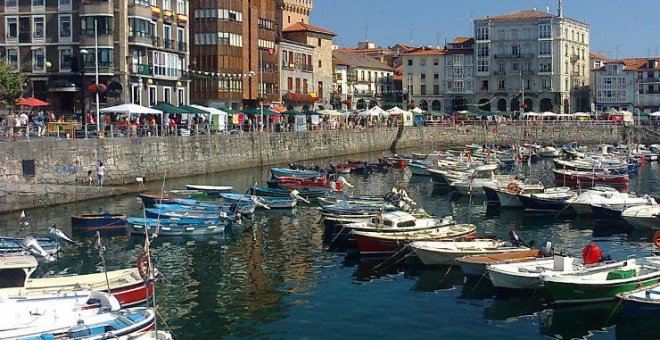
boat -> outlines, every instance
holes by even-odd
[[[135,333],[147,331],[153,327],[155,319],[155,313],[153,309],[142,307],[131,308],[122,310],[118,302],[114,297],[101,293],[85,291],[79,292],[32,296],[19,299],[4,299],[0,301],[0,310],[7,311],[0,320],[0,338],[5,339],[99,339],[120,338]]]
[[[400,168],[404,168],[407,166],[407,162],[406,158],[395,155],[393,156],[384,156],[380,158],[379,157],[379,162],[383,162],[386,161],[392,165],[394,167]]]
[[[142,193],[138,195],[138,196],[145,207],[153,207],[157,204],[162,204],[173,203],[175,199],[182,198],[186,198],[189,196],[185,195],[160,194],[154,193]]]
[[[614,208],[621,207],[641,205],[648,204],[650,198],[646,197],[638,197],[626,193],[622,193],[611,187],[598,185],[584,191],[569,201],[571,206],[578,214],[593,214],[592,208],[593,204],[599,206],[606,205]]]
[[[378,255],[390,254],[396,251],[402,247],[412,242],[419,241],[442,240],[467,239],[474,238],[476,227],[471,224],[455,224],[436,228],[413,231],[387,231],[383,232],[379,231],[367,231],[351,230],[352,235],[355,239],[356,246],[361,255],[365,255],[369,256]]]
[[[230,219],[206,220],[189,220],[183,219],[177,220],[144,218],[130,217],[127,219],[130,234],[143,235],[147,233],[152,236],[155,232],[160,236],[192,236],[216,234],[220,234],[225,232],[225,228],[231,224]]]
[[[477,239],[470,241],[432,241],[412,242],[410,246],[423,264],[428,266],[435,265],[457,265],[456,259],[462,256],[480,254],[493,254],[520,251],[527,251],[531,249],[523,246],[515,246],[509,242],[500,240],[488,239]]]
[[[308,178],[316,178],[322,176],[321,172],[310,170],[298,170],[276,167],[272,167],[270,170],[272,175],[274,178],[285,177]]]
[[[44,258],[52,262],[55,258],[52,256],[59,251],[60,247],[59,243],[51,238],[27,236],[23,237],[10,237],[0,236],[0,254],[8,255],[9,254],[30,254]]]
[[[428,170],[428,164],[426,164],[419,162],[411,162],[407,164],[407,166],[410,171],[412,175],[423,176],[431,176],[429,171]]]
[[[125,229],[127,216],[123,214],[113,214],[105,212],[106,213],[92,214],[79,214],[71,216],[71,225],[72,229],[85,230],[106,230]]]
[[[523,207],[522,203],[518,197],[520,194],[527,195],[542,193],[545,191],[545,186],[539,181],[531,181],[529,182],[524,182],[521,184],[514,182],[509,183],[506,187],[502,186],[499,186],[495,189],[484,187],[484,191],[492,190],[496,193],[500,206],[504,208],[516,208]]]
[[[641,288],[628,292],[616,294],[622,306],[624,316],[630,318],[641,318],[656,317],[660,316],[660,284]]]
[[[233,191],[233,186],[220,186],[198,185],[192,185],[188,184],[190,185],[186,185],[186,189],[193,190],[201,191],[207,194],[209,198],[217,198],[220,193],[227,193]]]
[[[596,185],[601,184],[613,187],[619,190],[627,190],[629,180],[629,176],[627,173],[623,174],[612,174],[601,172],[563,170],[553,169],[555,182],[564,186],[569,186],[579,188],[590,188]]]
[[[37,278],[31,277],[37,268],[38,264],[35,258],[29,255],[22,256],[6,256],[0,257],[0,272],[2,272],[0,295],[12,298],[19,298],[29,295],[47,294],[49,292],[73,292],[82,288],[97,291],[108,292],[116,298],[122,307],[130,307],[144,303],[153,294],[154,280],[145,280],[138,267],[90,274],[78,275],[56,276]],[[158,275],[155,270],[154,276]]]
[[[248,189],[249,194],[258,196],[281,197],[290,197],[292,191],[296,190],[298,195],[307,199],[319,197],[329,194],[330,189],[322,188],[307,188],[285,189],[274,189],[266,187],[252,185],[249,190]]]
[[[544,193],[519,194],[518,197],[526,212],[544,213],[573,212],[570,209],[570,200],[578,194],[567,187],[556,187],[544,189]]]
[[[540,148],[538,151],[538,155],[543,158],[552,158],[559,157],[561,152],[561,150],[553,147],[551,146],[547,146]]]
[[[485,185],[498,186],[498,182],[509,183],[516,180],[515,176],[507,175],[495,175],[494,171],[498,168],[498,164],[488,164],[475,168],[473,173],[469,178],[449,183],[453,187],[462,195],[485,196],[483,188]]]
[[[487,267],[491,265],[513,263],[526,262],[532,260],[546,258],[551,255],[543,250],[534,249],[523,251],[506,252],[497,254],[481,254],[464,256],[456,259],[456,262],[459,264],[464,275],[468,277],[478,277],[487,276],[488,272]]]
[[[621,212],[621,217],[627,222],[634,227],[639,228],[658,228],[660,225],[660,205],[656,204],[651,205],[647,205],[632,207],[626,209]]]
[[[581,259],[560,255],[555,255],[551,258],[536,258],[529,261],[494,264],[487,266],[487,274],[493,286],[499,289],[511,289],[532,290],[537,289],[542,287],[543,283],[540,278],[540,274],[556,274],[573,271],[581,267],[582,263]]]
[[[324,176],[314,178],[304,178],[288,177],[284,177],[274,178],[267,181],[268,188],[281,188],[293,186],[306,187],[329,187],[330,181]]]
[[[298,199],[291,197],[280,197],[258,196],[244,195],[240,194],[228,193],[224,193],[220,195],[224,200],[232,202],[254,202],[255,200],[263,205],[273,209],[281,209],[294,208],[297,204]],[[260,205],[256,205],[259,207]]]
[[[344,163],[338,162],[330,162],[329,165],[334,169],[335,173],[340,174],[348,174],[351,172],[352,168],[351,164]]]
[[[657,284],[660,279],[660,257],[653,256],[641,258],[632,258],[613,263],[607,266],[586,267],[572,272],[549,276],[542,274],[541,279],[545,288],[555,304],[574,303],[597,302],[612,300],[620,293],[626,292]]]

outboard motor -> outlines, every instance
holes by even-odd
[[[513,229],[511,229],[508,233],[510,240],[513,245],[517,247],[523,245],[523,243],[520,238],[516,231]]]
[[[75,243],[71,238],[62,231],[58,229],[54,226],[49,229],[49,238],[50,238],[54,241],[59,242],[57,241],[62,240],[72,244]]]

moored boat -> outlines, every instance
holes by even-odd
[[[270,170],[272,175],[276,178],[281,177],[286,177],[307,178],[316,178],[322,175],[320,172],[311,170],[298,170],[276,167],[272,167]]]
[[[610,186],[620,190],[628,190],[629,175],[627,173],[623,174],[612,174],[600,172],[563,170],[553,169],[555,182],[564,186],[569,186],[579,188],[590,188],[599,184]]]
[[[246,195],[230,193],[224,193],[219,196],[227,201],[234,202],[252,202],[253,199],[265,205],[269,208],[278,209],[294,208],[297,204],[297,199],[292,197],[279,197],[257,196]]]
[[[130,234],[143,235],[147,233],[152,236],[156,231],[159,236],[192,236],[216,234],[224,233],[226,228],[231,222],[226,219],[215,221],[193,220],[180,220],[141,218],[130,217],[127,219]]]
[[[107,213],[91,214],[79,214],[71,216],[71,226],[73,229],[84,230],[106,230],[125,229],[126,225],[126,215],[122,214],[113,214],[105,212]]]
[[[623,315],[629,318],[654,317],[660,316],[660,284],[656,284],[656,285],[645,287],[628,292],[618,294],[617,297],[621,302],[623,310]]]
[[[430,241],[414,242],[409,245],[423,264],[428,266],[435,265],[457,265],[456,259],[462,256],[480,254],[493,254],[520,251],[527,251],[531,248],[520,246],[514,246],[509,242],[491,239],[477,239],[470,241]]]
[[[621,212],[621,217],[627,222],[634,227],[641,228],[658,228],[660,225],[660,205],[656,204],[652,205],[647,205],[632,207],[626,209]]]
[[[455,224],[453,225],[415,231],[392,232],[368,231],[360,231],[354,230],[351,232],[355,240],[356,246],[361,255],[381,255],[393,253],[402,247],[412,242],[419,241],[442,240],[464,239],[473,238],[475,234],[476,228],[473,224]]]
[[[464,256],[456,259],[464,275],[467,276],[479,277],[487,275],[487,267],[491,265],[499,264],[525,262],[532,260],[543,258],[547,258],[548,254],[545,254],[543,250],[533,249],[525,251],[519,251],[507,252],[496,254],[481,254]]]

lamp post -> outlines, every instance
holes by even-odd
[[[260,116],[260,120],[263,128],[265,129],[267,128],[265,123],[264,122],[263,101],[263,50],[262,48],[260,51],[260,69],[259,90],[259,94]]]
[[[79,51],[82,56],[79,61],[78,60],[81,73],[81,110],[82,118],[84,126],[84,130],[85,138],[89,136],[87,135],[88,130],[85,103],[85,89],[86,91],[85,82],[85,74],[84,69],[85,65],[84,60],[85,56],[90,52],[86,49],[82,49]]]
[[[96,117],[97,133],[100,137],[100,112],[99,93],[98,89],[99,81],[99,69],[98,56],[99,58],[98,49],[98,25],[97,18],[95,18],[94,21],[95,46],[95,70],[96,92],[95,90],[96,98]]]

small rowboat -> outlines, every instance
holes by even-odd
[[[252,202],[253,198],[259,202],[265,205],[269,208],[277,209],[282,208],[294,208],[297,204],[297,199],[290,197],[278,197],[258,196],[242,195],[240,194],[227,193],[219,195],[227,201],[236,202]]]
[[[542,250],[531,249],[526,251],[517,251],[494,254],[488,254],[470,255],[458,258],[456,260],[460,266],[462,271],[465,276],[481,277],[487,275],[487,267],[496,264],[524,262],[545,257]]]
[[[621,302],[623,306],[623,314],[627,317],[631,318],[646,317],[655,317],[660,316],[660,284],[639,289],[630,292],[618,294],[617,297]]]
[[[415,231],[399,232],[378,232],[358,231],[354,230],[351,232],[354,236],[357,248],[361,255],[383,255],[392,253],[404,246],[415,241],[444,240],[450,240],[459,238],[463,239],[473,237],[476,230],[475,226],[471,224],[455,224],[431,229]]]
[[[137,195],[140,199],[145,207],[153,207],[157,204],[164,204],[173,203],[175,199],[180,198],[186,198],[189,196],[183,195],[175,195],[169,194],[163,195],[155,193],[144,193]]]
[[[311,170],[296,170],[284,168],[274,167],[270,169],[272,174],[274,178],[285,177],[308,178],[314,178],[319,177],[322,175],[320,172]]]
[[[424,265],[458,265],[457,258],[468,255],[485,254],[493,254],[520,251],[527,251],[531,248],[514,246],[509,242],[490,239],[476,239],[471,241],[462,241],[454,242],[434,241],[412,242],[411,246],[414,252]]]
[[[291,193],[294,189],[274,189],[261,186],[251,186],[249,190],[250,194],[258,196],[281,197],[290,197]],[[323,196],[327,195],[330,191],[329,189],[321,188],[296,188],[299,196],[306,198],[314,198]]]
[[[218,197],[220,193],[225,193],[234,191],[233,190],[233,186],[218,186],[196,185],[186,185],[186,188],[190,190],[197,190],[206,193],[209,197],[210,198],[216,198]]]
[[[225,233],[225,228],[230,222],[229,220],[217,221],[172,220],[161,220],[146,218],[128,218],[129,230],[131,234],[143,235],[148,232],[151,236],[157,229],[160,236],[192,236],[216,234]]]
[[[71,225],[73,229],[84,230],[104,230],[125,229],[126,225],[126,215],[122,214],[112,214],[105,212],[107,213],[95,214],[83,214],[73,215],[71,218]]]
[[[561,170],[555,169],[553,170],[555,181],[555,183],[561,184],[565,186],[584,188],[590,188],[596,185],[604,184],[615,188],[619,190],[625,190],[628,188],[629,176],[628,174],[608,174],[595,172],[585,171]]]

